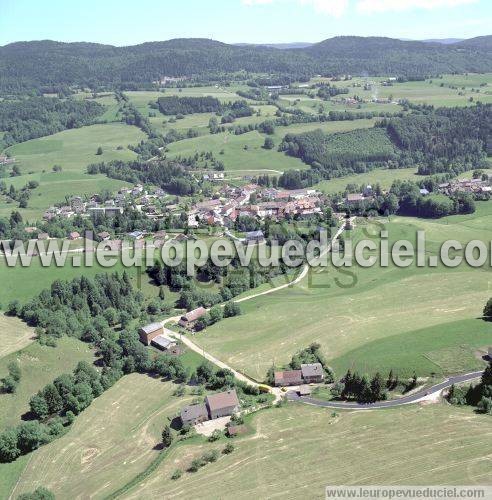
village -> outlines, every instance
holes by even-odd
[[[116,195],[104,199],[98,193],[84,199],[80,196],[72,197],[66,204],[50,207],[43,215],[44,221],[48,222],[57,219],[70,219],[76,216],[97,220],[102,217],[111,218],[121,215],[128,209],[137,211],[147,220],[157,222],[166,218],[173,221],[173,228],[184,230],[191,230],[199,228],[216,227],[228,229],[233,227],[239,217],[251,217],[259,222],[269,218],[275,221],[290,220],[322,214],[322,208],[326,202],[323,195],[314,189],[284,190],[250,183],[240,187],[233,187],[224,182],[211,198],[207,198],[200,201],[182,200],[170,196],[160,188],[148,189],[141,185],[120,189]],[[127,233],[130,239],[138,240],[148,235],[144,230]],[[109,232],[103,232],[97,235],[101,241],[110,239]],[[75,231],[66,235],[70,239],[76,239],[80,237]],[[43,233],[40,239],[47,239]]]

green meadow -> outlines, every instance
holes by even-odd
[[[77,419],[66,435],[52,443],[32,453],[28,464],[21,472],[13,493],[17,495],[42,485],[55,492],[57,498],[81,498],[89,495],[93,498],[103,498],[125,484],[150,464],[159,454],[158,446],[163,427],[178,413],[181,407],[191,402],[193,397],[189,395],[179,397],[171,396],[176,386],[172,383],[137,374],[132,374],[123,378],[94,401]]]
[[[168,146],[168,156],[193,156],[196,152],[211,151],[215,157],[224,163],[226,171],[233,171],[238,173],[247,172],[271,171],[282,172],[289,169],[310,168],[299,159],[291,157],[277,151],[277,147],[287,133],[302,133],[310,130],[321,129],[329,133],[353,130],[359,128],[370,128],[375,123],[371,120],[355,120],[349,121],[302,124],[297,124],[287,127],[277,127],[272,137],[276,147],[269,150],[263,148],[266,135],[255,131],[240,135],[235,135],[228,133],[223,133],[182,140]]]
[[[146,137],[138,128],[120,123],[113,123],[89,126],[65,131],[49,136],[24,142],[8,148],[7,152],[16,159],[22,175],[18,177],[6,179],[7,184],[12,183],[16,188],[21,187],[31,180],[39,182],[39,187],[33,190],[27,208],[18,210],[28,219],[39,218],[45,209],[57,202],[63,202],[66,195],[90,195],[105,189],[116,190],[126,183],[109,179],[104,176],[91,176],[85,173],[87,164],[118,159],[127,160],[135,158],[136,154],[128,149],[128,144],[134,144]],[[17,204],[10,204],[0,198],[0,216],[9,215],[12,210],[16,209]],[[62,166],[62,171],[56,173],[51,170],[54,165]],[[100,145],[103,149],[103,155],[96,155],[96,150]]]
[[[158,288],[149,282],[148,276],[136,267],[125,268],[120,261],[113,267],[102,267],[94,258],[94,266],[85,265],[83,253],[69,254],[64,266],[58,267],[53,263],[49,266],[44,267],[38,257],[34,257],[30,266],[26,267],[19,265],[12,267],[7,266],[3,256],[0,265],[0,280],[3,284],[0,288],[0,303],[4,309],[9,302],[17,298],[23,304],[45,289],[49,287],[54,280],[69,280],[81,275],[89,277],[108,272],[120,272],[127,271],[134,286],[140,288],[145,296],[157,296]],[[74,265],[73,258],[81,258],[81,266]]]
[[[328,194],[335,194],[344,190],[348,184],[369,185],[374,187],[377,183],[384,189],[388,189],[392,184],[394,180],[411,180],[418,181],[421,177],[417,176],[417,168],[409,168],[407,169],[376,169],[366,173],[360,174],[356,174],[328,180],[318,183],[315,187],[322,192]]]

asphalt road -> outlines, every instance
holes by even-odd
[[[429,388],[401,398],[397,399],[365,404],[354,402],[324,401],[305,396],[301,397],[294,392],[287,392],[287,398],[291,401],[296,401],[311,405],[322,407],[338,409],[346,409],[361,410],[387,408],[400,406],[417,402],[442,391],[452,385],[473,380],[481,377],[483,371],[479,371],[472,373],[451,377],[445,381]]]

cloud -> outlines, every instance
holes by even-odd
[[[401,11],[413,9],[424,9],[428,10],[436,8],[446,8],[475,3],[479,0],[360,0],[357,4],[357,10],[362,13],[378,13],[390,11]]]
[[[337,17],[339,17],[343,15],[347,9],[349,0],[242,0],[243,5],[261,5],[277,3],[281,3],[285,4],[290,3],[296,3],[302,6],[308,6],[313,8],[317,12]]]

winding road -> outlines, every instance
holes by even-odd
[[[476,371],[468,374],[453,376],[440,383],[433,386],[427,389],[424,389],[413,394],[396,399],[364,404],[365,403],[334,401],[326,401],[304,396],[300,396],[296,393],[292,391],[287,393],[287,399],[291,401],[295,401],[315,406],[336,409],[364,410],[375,409],[390,408],[419,402],[439,394],[444,390],[455,384],[471,381],[480,378],[482,375],[483,371]]]

